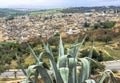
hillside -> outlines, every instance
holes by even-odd
[[[99,6],[101,7],[76,7],[66,8],[61,11],[63,13],[79,13],[92,12],[105,12],[113,10],[117,11],[116,10],[118,11],[116,12],[120,12],[120,6],[107,6],[109,7],[103,6]]]
[[[112,9],[114,10],[110,9],[113,7],[91,7],[92,8],[84,7],[77,7],[75,8],[58,9],[42,10],[27,10],[7,9],[1,9],[1,17],[6,16],[4,17],[12,16],[18,16],[16,18],[9,19],[1,18],[0,21],[0,39],[3,43],[0,44],[0,59],[1,63],[0,67],[3,69],[0,69],[0,73],[7,69],[12,68],[19,68],[17,64],[17,59],[16,54],[21,58],[20,60],[24,67],[25,68],[34,63],[35,61],[33,58],[29,48],[28,49],[28,44],[32,47],[35,52],[38,56],[40,52],[45,50],[43,46],[43,42],[47,42],[49,43],[55,57],[55,61],[56,61],[58,56],[58,52],[59,34],[61,34],[63,41],[65,50],[65,54],[67,52],[67,48],[71,46],[74,42],[75,39],[78,38],[78,41],[81,42],[83,38],[88,33],[88,37],[81,50],[79,54],[80,58],[83,52],[87,53],[87,50],[89,50],[91,45],[91,40],[94,39],[94,47],[96,48],[96,52],[99,58],[100,53],[101,53],[103,57],[102,57],[104,61],[112,60],[116,60],[120,59],[120,55],[119,57],[120,51],[120,23],[119,18],[120,20],[120,14],[118,13],[112,12],[104,13],[100,11],[109,11],[111,10],[114,11],[118,8],[116,7]],[[49,66],[48,61],[44,55],[43,59]],[[92,9],[92,14],[84,14],[89,12],[91,12]],[[96,28],[95,27],[96,24],[101,25]],[[112,27],[108,27],[112,24],[113,23]],[[22,15],[23,13],[23,16],[19,16],[16,15]],[[109,8],[106,10],[104,9]]]
[[[49,10],[37,11],[30,12],[29,15],[33,15],[44,14],[50,14],[59,13],[63,10],[61,9],[51,9]]]
[[[4,8],[0,8],[0,17],[4,17],[13,16],[25,15],[29,12],[23,11],[21,11],[12,9]]]
[[[120,12],[120,6],[110,6],[108,7],[102,6],[98,7],[76,7],[66,8],[60,9],[62,8],[52,9],[38,9],[40,8],[36,9],[26,9],[28,8],[22,9],[16,9],[4,8],[0,8],[0,17],[4,17],[11,16],[11,15],[14,16],[24,15],[28,14],[31,15],[46,14],[62,13],[78,13],[93,12],[106,12],[104,13],[108,12],[112,12],[112,11],[116,12]]]
[[[52,9],[44,10],[34,11],[29,13],[30,15],[43,14],[48,14],[61,13],[80,13],[93,12],[106,12],[104,13],[110,12],[114,12],[112,11],[116,12],[120,12],[120,6],[110,6],[106,7],[104,6],[101,6],[97,7],[74,7],[59,9],[61,8],[57,9]]]

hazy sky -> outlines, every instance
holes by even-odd
[[[119,5],[120,7],[120,0],[0,0],[0,8],[59,8],[70,7],[74,7],[79,6],[77,7],[84,6],[110,6],[112,5],[117,6]]]

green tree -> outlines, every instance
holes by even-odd
[[[100,24],[95,24],[94,27],[94,29],[96,29],[100,28]]]
[[[108,36],[106,36],[104,40],[107,45],[109,41],[112,41],[112,37]]]
[[[114,27],[116,23],[115,21],[104,21],[106,22],[101,22],[94,25],[94,29],[103,28],[104,29],[108,29]]]
[[[86,21],[84,24],[84,27],[89,27],[90,25],[91,24]]]

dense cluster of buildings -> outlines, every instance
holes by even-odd
[[[55,35],[56,33],[60,33],[63,32],[67,34],[68,35],[70,35],[84,32],[92,28],[87,28],[84,26],[85,22],[89,23],[91,25],[88,27],[92,27],[95,23],[102,21],[104,21],[118,18],[119,16],[118,14],[112,13],[106,13],[108,14],[102,13],[93,12],[91,13],[73,13],[65,14],[61,13],[45,15],[41,14],[42,15],[26,16],[28,15],[24,16],[15,17],[15,18],[11,20],[7,20],[3,18],[1,19],[0,20],[0,40],[4,38],[4,40],[15,42],[16,41],[21,42],[29,40],[30,38],[37,37],[44,37],[48,38]]]

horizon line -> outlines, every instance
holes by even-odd
[[[65,7],[57,7],[51,8],[47,7],[49,8],[45,7],[47,8],[34,7],[22,7],[24,8],[20,7],[0,7],[0,9],[62,9],[69,8],[82,7],[120,7],[120,5],[110,5],[106,6],[105,5],[101,6],[77,6]]]

